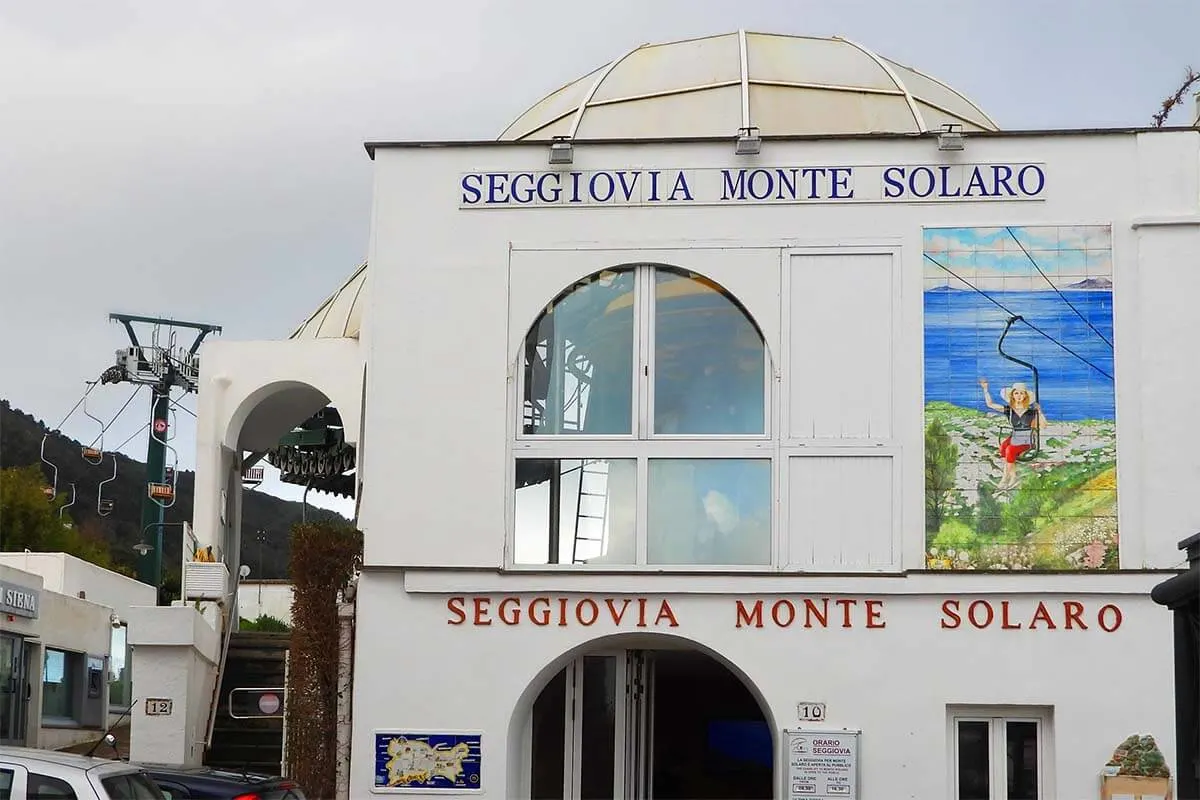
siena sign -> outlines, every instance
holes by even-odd
[[[39,590],[30,588],[16,584],[0,581],[0,613],[31,618],[38,618]]]
[[[588,171],[551,171],[477,172],[460,175],[460,208],[585,207],[608,206],[627,207],[766,204],[1014,201],[1043,200],[1047,181],[1044,165],[1034,163],[987,163],[983,164],[802,166],[695,169],[623,169]]]

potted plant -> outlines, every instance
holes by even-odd
[[[1126,738],[1114,751],[1104,768],[1102,799],[1107,800],[1118,795],[1130,795],[1136,798],[1171,798],[1170,771],[1165,759],[1153,736],[1135,734]]]

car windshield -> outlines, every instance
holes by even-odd
[[[164,800],[164,796],[156,784],[143,773],[139,772],[133,772],[101,778],[101,783],[111,800]]]

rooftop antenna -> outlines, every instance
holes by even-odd
[[[172,438],[170,421],[173,389],[181,389],[185,394],[197,391],[200,364],[197,352],[207,334],[221,332],[221,327],[216,325],[112,312],[108,318],[123,325],[131,346],[117,351],[115,364],[103,373],[102,381],[106,383],[128,382],[152,387],[150,436],[147,447],[147,490],[143,499],[141,521],[143,531],[156,526],[157,546],[138,547],[137,572],[140,581],[161,589],[164,511],[175,502],[177,454],[171,449],[175,462],[171,467],[169,480],[166,460],[167,440]],[[195,338],[189,347],[176,346],[176,329],[195,330]],[[135,324],[151,325],[149,345],[143,345],[134,328]],[[164,326],[170,330],[163,345],[160,331]]]

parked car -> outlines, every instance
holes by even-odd
[[[0,800],[164,800],[163,792],[141,767],[127,763],[74,754],[23,747],[0,746]]]
[[[168,800],[307,800],[299,786],[293,781],[277,776],[217,769],[208,767],[186,767],[150,764],[143,763],[139,765],[158,786]]]

